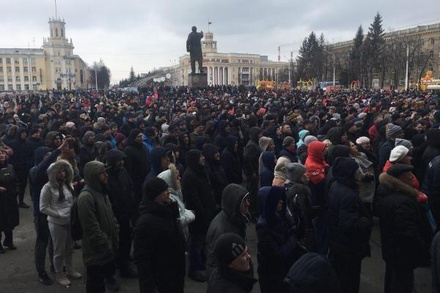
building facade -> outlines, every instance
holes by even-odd
[[[43,39],[43,45],[41,49],[18,48],[10,48],[0,49],[0,91],[15,91],[63,89],[84,89],[89,87],[88,80],[88,73],[87,64],[77,55],[73,53],[74,47],[71,40],[66,39],[65,21],[57,18],[49,18],[50,36]]]
[[[424,25],[385,33],[384,37],[387,57],[386,58],[387,65],[385,72],[374,72],[369,85],[370,87],[395,88],[404,88],[406,76],[406,63],[408,63],[408,74],[409,86],[417,81],[426,74],[426,71],[431,70],[433,78],[440,78],[440,22],[434,24]],[[330,44],[327,49],[333,54],[330,58],[335,57],[336,67],[336,79],[339,80],[341,71],[350,67],[350,55],[353,45],[353,40]],[[331,66],[329,66],[327,71],[326,76],[331,76]]]
[[[207,73],[208,85],[256,85],[259,80],[273,80],[277,82],[284,82],[284,76],[279,73],[285,70],[289,67],[289,62],[277,62],[268,60],[267,56],[256,54],[232,53],[219,53],[217,50],[217,41],[214,40],[214,36],[212,32],[208,32],[204,34],[204,39],[202,42],[203,64],[204,72]],[[176,85],[188,85],[188,76],[191,72],[190,63],[190,58],[189,54],[179,57],[179,64],[175,69],[175,76]]]

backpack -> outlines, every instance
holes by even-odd
[[[83,236],[83,231],[79,217],[78,210],[78,199],[76,198],[70,210],[70,230],[71,236],[74,241],[82,240]],[[85,186],[81,191],[86,191],[92,194],[93,198],[95,199],[92,191],[89,187]],[[96,200],[94,200],[95,206],[96,211],[97,209]]]

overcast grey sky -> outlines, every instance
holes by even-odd
[[[210,29],[218,43],[218,51],[226,53],[250,53],[268,55],[270,60],[277,60],[277,48],[281,44],[281,61],[287,61],[292,50],[295,56],[303,39],[313,31],[319,36],[322,32],[329,43],[351,40],[361,24],[366,33],[377,12],[382,14],[384,31],[397,30],[415,26],[440,22],[440,6],[438,0],[413,1],[405,0],[372,0],[368,1],[338,0],[327,1],[310,0],[306,1],[282,0],[265,1],[257,0],[160,0],[154,1],[146,0],[56,0],[58,16],[66,21],[66,37],[73,40],[74,52],[89,64],[102,59],[112,72],[112,84],[128,76],[132,65],[136,74],[147,72],[155,68],[176,64],[179,57],[186,53],[185,42],[192,25],[206,32],[208,28],[208,20],[212,22]],[[40,48],[44,37],[49,37],[49,18],[55,16],[55,0],[2,0],[3,9],[0,48]]]

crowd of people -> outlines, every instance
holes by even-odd
[[[3,95],[0,109],[0,237],[5,236],[0,253],[15,249],[13,231],[19,224],[19,208],[29,208],[25,193],[28,182],[33,206],[36,236],[35,265],[41,284],[52,285],[53,281],[46,271],[45,259],[47,251],[56,282],[66,287],[83,275],[72,266],[73,248],[81,248],[85,267],[87,292],[117,291],[116,270],[123,277],[139,279],[140,292],[183,292],[186,273],[193,280],[207,283],[207,292],[251,292],[256,283],[262,292],[359,292],[362,259],[371,255],[369,243],[374,217],[378,218],[383,259],[386,264],[384,292],[414,292],[414,268],[432,264],[433,292],[440,292],[439,254],[440,236],[434,236],[440,224],[440,101],[435,93],[360,90],[335,92],[284,90],[258,91],[254,88],[226,86],[201,89],[159,86],[143,89],[139,92],[105,91],[51,91],[38,93]],[[257,269],[252,262],[246,244],[248,223],[254,223],[257,237]],[[72,239],[71,222],[74,204],[82,229],[82,241]]]

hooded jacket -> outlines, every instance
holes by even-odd
[[[271,186],[274,178],[275,160],[275,155],[274,151],[264,151],[261,155],[261,161],[263,165],[261,168],[260,181],[260,186]]]
[[[186,240],[189,236],[189,230],[188,228],[189,224],[195,220],[195,214],[190,210],[186,209],[183,198],[183,194],[182,194],[180,181],[178,180],[179,176],[179,172],[174,164],[170,164],[169,169],[164,171],[160,173],[157,177],[163,179],[167,183],[169,187],[170,195],[171,199],[177,202],[178,207],[179,211],[179,222]]]
[[[353,258],[360,259],[370,255],[370,251],[369,240],[371,232],[372,222],[367,211],[362,203],[356,190],[357,187],[354,175],[359,166],[353,159],[341,157],[337,159],[333,167],[333,173],[334,181],[330,187],[328,198],[329,222],[329,247],[331,252],[337,253],[337,255],[345,255]]]
[[[258,127],[252,127],[249,131],[249,140],[244,150],[243,165],[243,171],[245,175],[249,177],[252,176],[257,176],[258,172],[259,157],[261,153],[261,150],[259,144],[259,139],[258,137],[262,130]]]
[[[20,128],[17,132],[15,139],[10,146],[13,150],[14,154],[11,158],[10,163],[13,165],[18,176],[24,173],[28,173],[30,168],[33,166],[33,153],[34,149],[33,149],[31,144],[25,139],[21,139],[21,134],[24,132],[28,133],[26,129]]]
[[[209,224],[216,214],[217,210],[217,206],[215,200],[212,187],[210,183],[209,177],[206,172],[205,167],[199,164],[199,160],[202,154],[202,152],[198,150],[190,150],[186,155],[187,167],[182,178],[182,191],[186,202],[187,208],[194,211],[196,218],[194,222],[190,224],[189,228],[191,233],[205,234],[209,226]]]
[[[258,270],[261,292],[287,292],[287,285],[283,282],[284,278],[290,267],[303,253],[303,249],[299,246],[298,241],[295,235],[289,231],[289,226],[284,218],[285,208],[285,188],[278,186],[273,186],[269,187],[262,187],[259,191],[259,206],[261,213],[256,226],[257,235],[258,263]],[[284,200],[282,211],[277,212],[278,204],[280,200]]]
[[[228,183],[232,183],[241,184],[243,180],[242,175],[242,166],[238,156],[237,151],[235,148],[236,143],[238,142],[238,138],[229,134],[226,141],[226,146],[221,155],[221,163],[225,172],[227,179]]]
[[[339,284],[339,280],[333,268],[328,261],[317,253],[309,252],[304,255],[293,264],[285,278],[285,282],[288,283],[293,292],[316,293],[339,293],[341,292]]]
[[[162,166],[162,158],[169,150],[163,147],[157,147],[152,150],[149,154],[149,156],[151,164],[151,169],[144,181],[144,183],[150,179],[155,177],[164,170]]]
[[[424,216],[422,211],[417,202],[417,191],[409,185],[386,173],[382,173],[379,177],[380,184],[377,192],[378,198],[378,212],[381,238],[382,256],[387,265],[401,269],[410,270],[414,269],[429,259],[428,249],[429,245],[429,227]]]
[[[219,152],[219,148],[213,144],[206,144],[203,149],[203,154],[206,160],[205,165],[213,190],[216,201],[220,206],[220,204],[223,190],[228,184],[225,172],[221,164],[221,157],[218,157],[218,161],[215,157],[218,152]]]
[[[179,224],[177,220],[179,216],[177,203],[161,204],[153,201],[144,195],[139,211],[139,217],[134,230],[134,259],[138,269],[140,293],[144,293],[155,292],[155,288],[159,292],[183,292],[185,275],[185,242],[183,234]]]
[[[241,213],[241,205],[248,194],[247,190],[238,184],[229,184],[224,190],[222,196],[222,210],[211,222],[208,229],[206,238],[207,254],[206,252],[207,261],[206,268],[209,276],[216,266],[216,262],[214,254],[214,250],[216,241],[222,234],[231,232],[236,234],[246,241],[246,224],[248,221],[248,216]]]
[[[130,176],[132,180],[134,189],[135,197],[135,202],[137,205],[141,201],[142,193],[142,185],[146,177],[150,170],[149,155],[146,149],[143,144],[135,141],[137,135],[142,132],[137,129],[132,129],[128,138],[128,144],[123,151],[127,156],[125,159],[125,167]]]
[[[116,229],[115,220],[110,202],[106,192],[106,185],[99,180],[99,174],[105,170],[104,164],[98,161],[92,161],[87,163],[84,169],[84,177],[86,184],[87,190],[82,190],[78,199],[78,213],[83,232],[82,248],[83,254],[83,261],[86,266],[96,265],[101,266],[113,260],[118,249],[118,235]]]
[[[50,165],[47,171],[49,181],[42,187],[40,198],[40,212],[48,216],[47,220],[50,222],[61,225],[67,225],[70,221],[70,209],[73,204],[74,198],[74,192],[72,183],[73,177],[73,170],[69,162],[65,160],[58,160]],[[66,177],[63,185],[62,186],[64,197],[60,199],[60,184],[57,180],[56,175],[62,170],[66,170]]]

